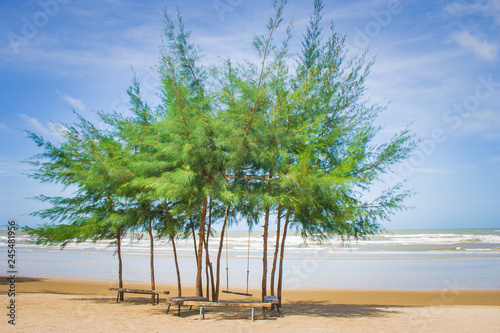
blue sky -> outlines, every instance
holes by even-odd
[[[368,81],[368,97],[372,103],[390,103],[378,121],[386,127],[381,135],[389,137],[409,124],[424,142],[413,158],[395,169],[395,173],[385,179],[386,185],[408,177],[407,186],[418,193],[408,202],[414,209],[396,214],[391,221],[382,223],[386,229],[500,227],[500,0],[435,0],[403,1],[325,0],[324,25],[333,20],[338,31],[346,35],[346,44],[352,55],[367,49],[377,59]],[[251,44],[253,35],[263,33],[272,8],[271,0],[207,0],[178,1],[90,0],[86,1],[58,0],[25,1],[1,1],[0,6],[0,138],[3,143],[0,155],[0,224],[16,218],[20,225],[35,225],[42,222],[26,215],[44,206],[26,198],[41,194],[56,195],[62,189],[50,184],[40,184],[24,175],[28,168],[22,161],[38,152],[33,143],[25,137],[24,130],[30,130],[57,142],[56,124],[75,121],[71,107],[89,119],[95,119],[95,111],[128,112],[126,90],[131,82],[133,66],[142,84],[145,97],[154,103],[157,80],[155,73],[164,22],[162,12],[164,5],[173,15],[177,4],[194,41],[204,50],[206,64],[213,63],[220,57],[256,59]],[[293,17],[296,48],[311,13],[313,1],[289,0],[285,13],[285,24]]]

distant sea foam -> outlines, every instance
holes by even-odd
[[[444,230],[396,230],[374,236],[369,239],[343,243],[339,238],[333,238],[320,244],[310,241],[305,241],[296,233],[290,232],[286,240],[284,276],[286,288],[355,288],[394,289],[440,289],[452,282],[462,289],[500,289],[500,229],[448,229]],[[27,276],[52,276],[112,279],[117,278],[117,260],[115,254],[116,246],[109,246],[110,241],[69,243],[63,251],[57,246],[43,246],[32,243],[28,236],[19,231],[16,236],[20,273]],[[122,242],[125,278],[131,281],[149,281],[149,241],[146,234],[140,240],[127,235]],[[242,287],[246,280],[247,248],[248,236],[246,231],[230,231],[227,241],[231,285]],[[175,270],[171,243],[166,240],[155,240],[156,275],[158,282],[175,283]],[[193,239],[189,238],[176,241],[184,283],[193,284],[195,271]],[[251,288],[260,286],[262,263],[262,232],[252,231],[250,239]],[[271,233],[268,240],[268,269],[270,269],[274,252],[275,234]],[[218,245],[218,234],[210,240],[210,257],[215,261]],[[7,233],[4,228],[0,233],[0,243],[7,245]],[[224,248],[221,264],[224,274],[226,253]],[[6,250],[0,254],[6,259]]]

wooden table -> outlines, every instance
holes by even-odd
[[[167,313],[168,315],[171,305],[177,305],[178,307],[178,316],[180,316],[180,311],[182,304],[183,306],[186,301],[208,301],[208,298],[200,296],[195,296],[191,297],[168,297],[166,300],[169,305],[168,306],[166,314]],[[190,311],[192,307],[192,305],[191,304],[190,307]]]
[[[182,304],[187,305],[196,306],[200,306],[200,320],[204,319],[205,315],[204,310],[207,308],[223,307],[224,308],[247,308],[252,310],[251,318],[254,322],[255,312],[255,308],[270,308],[272,305],[272,303],[264,303],[256,302],[250,303],[228,302],[213,302],[191,301],[186,301]],[[265,318],[265,310],[264,313],[264,320]]]
[[[156,304],[154,303],[159,304],[159,295],[162,294],[169,294],[169,291],[148,290],[142,289],[117,288],[111,288],[108,290],[117,291],[117,301],[118,303],[121,298],[123,301],[123,294],[126,293],[144,294],[148,294],[153,296],[152,300],[152,304],[155,305]]]

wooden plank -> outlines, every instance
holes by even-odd
[[[270,296],[265,296],[264,298],[264,302],[268,302],[274,304],[280,303],[279,302],[279,301],[277,297],[278,296],[272,295],[268,295]]]
[[[205,315],[204,310],[207,308],[212,308],[215,306],[200,306],[200,320],[205,319]],[[244,308],[250,309],[251,311],[251,318],[252,322],[254,321],[255,311],[255,307],[249,307],[245,306]],[[235,308],[242,308],[239,306],[231,306],[229,307]],[[265,308],[264,310],[264,320],[265,318]],[[228,307],[230,306],[226,306]]]
[[[266,303],[256,302],[250,303],[228,302],[214,302],[194,301],[186,301],[182,304],[192,306],[215,307],[231,307],[254,308],[270,308],[272,305],[272,303]]]
[[[109,290],[116,291],[117,291],[117,303],[119,300],[121,295],[122,301],[123,299],[123,294],[125,293],[146,294],[151,295],[153,296],[152,300],[152,304],[155,305],[155,303],[159,304],[160,298],[159,300],[159,295],[162,294],[169,294],[169,291],[149,290],[141,289],[119,288],[109,288]]]
[[[279,303],[279,299],[274,295],[269,295],[264,297],[264,302],[272,304],[275,306],[278,312],[280,317],[282,317],[282,316]],[[271,310],[273,309],[271,306]],[[265,309],[264,310],[265,312]]]
[[[150,290],[140,289],[119,288],[118,288],[112,288],[108,289],[111,290],[121,292],[131,293],[150,294],[169,294],[169,291]]]
[[[171,305],[175,305],[178,306],[178,316],[180,316],[180,310],[182,305],[184,305],[184,302],[189,301],[207,301],[208,303],[208,298],[200,296],[193,296],[189,297],[168,297],[167,300],[168,305],[167,312],[168,315]],[[185,306],[190,306],[190,311],[193,305],[187,305]]]
[[[239,295],[244,296],[252,296],[252,294],[240,292],[226,291],[228,290],[224,291],[223,289],[222,293],[231,294]]]
[[[200,296],[195,296],[191,297],[169,297],[165,300],[167,300],[167,303],[174,305],[184,305],[182,304],[186,301],[208,301],[208,298]]]

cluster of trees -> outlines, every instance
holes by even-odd
[[[154,269],[154,238],[169,238],[173,248],[180,296],[181,284],[175,241],[181,237],[193,237],[197,267],[196,293],[217,300],[219,295],[221,251],[228,223],[247,223],[249,228],[263,221],[262,278],[262,298],[268,293],[268,237],[270,217],[276,216],[277,227],[270,281],[270,292],[281,299],[282,273],[287,229],[296,228],[304,238],[319,240],[339,234],[343,239],[356,239],[372,235],[380,230],[380,222],[396,210],[403,209],[403,201],[410,193],[401,189],[401,184],[389,188],[369,201],[363,196],[392,165],[408,157],[416,143],[407,128],[385,143],[375,139],[381,128],[374,123],[383,107],[369,104],[364,100],[365,81],[373,62],[362,56],[349,56],[344,45],[344,37],[335,31],[332,23],[326,35],[321,27],[323,5],[321,0],[314,0],[314,10],[302,40],[302,50],[294,55],[289,48],[292,37],[292,24],[282,29],[285,0],[276,1],[265,34],[254,38],[253,44],[260,59],[258,63],[244,62],[235,64],[229,59],[211,68],[204,67],[198,47],[192,44],[179,13],[174,21],[165,11],[165,42],[162,46],[158,72],[161,80],[159,105],[153,107],[141,98],[140,84],[136,78],[128,91],[132,114],[99,113],[99,127],[78,115],[78,122],[61,127],[62,142],[54,145],[33,133],[29,135],[43,151],[29,161],[34,167],[31,177],[40,181],[59,183],[76,190],[71,197],[36,197],[51,204],[49,208],[33,213],[52,222],[27,230],[39,243],[64,245],[72,241],[109,239],[116,245],[119,264],[119,286],[123,288],[121,242],[125,233],[144,230],[149,234],[151,255],[151,288],[155,290]],[[219,224],[219,246],[215,260],[209,256],[208,244]],[[206,290],[204,294],[202,279],[204,262],[206,269]],[[285,36],[278,40],[276,34]]]

